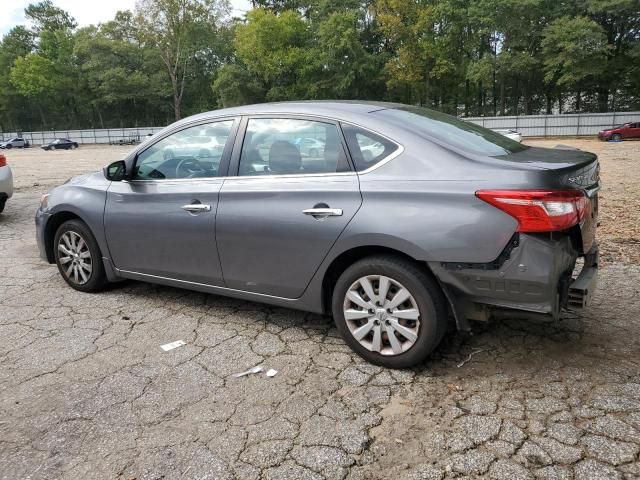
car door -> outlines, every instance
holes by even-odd
[[[107,193],[104,221],[106,235],[110,254],[116,268],[124,271],[211,285],[222,285],[223,281],[215,240],[215,216],[217,211],[219,192],[226,174],[235,131],[238,123],[234,118],[184,127],[160,139],[137,155],[130,181],[112,182]],[[201,156],[188,153],[199,149],[189,148],[191,144],[205,143],[213,136],[223,137],[226,141],[226,149]]]
[[[232,168],[239,176],[227,178],[221,190],[217,221],[217,241],[226,287],[286,298],[296,298],[301,296],[323,259],[362,203],[357,174],[353,172],[346,155],[341,133],[336,123],[310,118],[291,118],[272,116],[245,119],[244,136],[237,138]],[[326,140],[322,158],[309,159],[302,155],[297,146],[304,137]]]
[[[628,138],[640,138],[640,122],[636,122],[638,123],[631,123],[629,131]]]

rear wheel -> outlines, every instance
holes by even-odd
[[[407,368],[421,363],[438,345],[446,330],[447,315],[444,297],[436,282],[424,271],[411,261],[390,255],[368,257],[353,264],[339,278],[334,289],[332,305],[333,315],[338,329],[345,342],[357,353],[371,363],[391,368]]]
[[[63,278],[72,288],[84,292],[96,292],[104,288],[108,284],[99,247],[93,235],[85,223],[79,220],[70,220],[63,223],[58,229],[54,238],[54,251],[56,263]]]

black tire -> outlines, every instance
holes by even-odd
[[[108,283],[105,272],[100,249],[92,233],[86,224],[80,220],[73,219],[62,223],[55,233],[53,246],[54,250],[55,261],[61,275],[68,285],[79,291],[86,292],[97,292],[103,290]],[[61,252],[58,247],[62,237],[66,232],[72,232],[79,236],[86,244],[90,253],[91,272],[87,275],[89,279],[83,283],[77,283],[65,273],[69,269],[61,263]]]
[[[620,141],[622,138],[620,134],[617,133],[612,135],[611,139],[615,141]]]
[[[7,144],[5,148],[7,149],[11,149],[13,147],[12,144]]]
[[[339,278],[334,288],[332,300],[332,311],[337,328],[345,342],[359,355],[371,363],[389,368],[408,368],[422,363],[440,343],[447,329],[447,311],[445,298],[438,284],[427,271],[408,259],[391,255],[377,255],[362,259],[346,269]],[[343,308],[346,294],[351,286],[360,278],[369,275],[384,275],[402,284],[414,298],[420,313],[420,326],[417,340],[408,350],[396,355],[385,355],[367,349],[353,336],[345,320]]]
[[[1,200],[0,198],[0,213],[2,213],[4,211],[7,199],[6,198],[2,198]]]

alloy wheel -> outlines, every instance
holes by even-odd
[[[346,293],[343,305],[343,310],[345,321],[353,337],[364,347],[371,351],[390,356],[398,355],[407,351],[417,342],[420,325],[420,313],[418,305],[412,294],[399,282],[389,277],[380,275],[369,275],[360,278],[351,285]]]
[[[93,263],[90,250],[87,243],[80,234],[74,231],[66,231],[60,237],[57,248],[58,250],[58,259],[63,273],[68,280],[78,285],[83,285],[89,281],[93,268]]]

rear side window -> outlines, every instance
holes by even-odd
[[[329,174],[349,171],[350,169],[340,138],[338,128],[335,124],[302,119],[284,118],[251,118],[248,122],[240,159],[239,176]]]
[[[349,150],[357,171],[364,171],[374,166],[399,149],[398,145],[370,131],[348,124],[343,124],[342,127]]]
[[[500,134],[470,122],[466,122],[449,115],[425,108],[408,106],[400,108],[376,111],[374,114],[382,117],[398,126],[429,139],[439,140],[453,147],[473,154],[491,156],[501,156],[522,151],[528,148],[520,143],[510,139]]]

